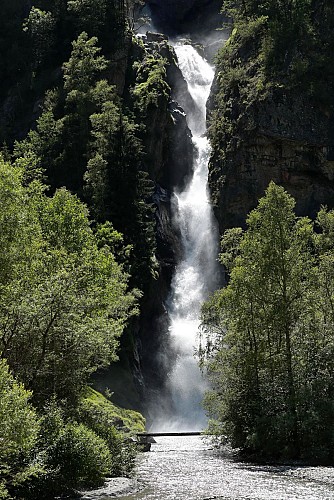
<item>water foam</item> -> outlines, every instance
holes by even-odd
[[[171,291],[168,303],[168,312],[170,319],[170,334],[175,358],[175,362],[168,379],[168,391],[173,403],[172,419],[161,416],[154,421],[154,430],[175,430],[182,431],[203,429],[206,424],[206,417],[200,404],[207,384],[199,369],[194,353],[198,333],[200,309],[203,302],[216,287],[219,273],[217,261],[218,243],[218,235],[210,204],[207,184],[210,149],[209,141],[204,135],[206,128],[206,105],[214,75],[214,70],[191,45],[176,43],[175,49],[181,71],[188,85],[188,89],[195,103],[194,107],[187,115],[188,125],[192,133],[195,153],[193,177],[183,192],[174,192],[175,205],[174,221],[180,229],[183,257],[176,269],[171,286]]]

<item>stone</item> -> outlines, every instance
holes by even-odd
[[[146,38],[148,42],[155,42],[160,43],[168,41],[168,37],[165,35],[161,33],[157,33],[148,31],[146,33]]]
[[[81,492],[81,500],[108,500],[112,497],[115,497],[133,492],[138,488],[136,481],[132,479],[121,477],[115,478],[108,478],[105,483],[103,487],[94,490],[90,490]]]

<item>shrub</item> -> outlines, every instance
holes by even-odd
[[[25,390],[22,384],[18,383],[11,374],[5,360],[0,360],[0,467],[0,500],[11,499],[10,493],[15,487],[15,478],[23,474],[33,454],[39,428],[39,421],[35,411],[29,403],[31,393]]]
[[[122,433],[118,431],[115,425],[116,422],[125,424],[131,426],[140,431],[144,430],[141,417],[137,412],[133,412],[120,409],[115,406],[100,394],[90,388],[87,392],[87,397],[82,400],[79,409],[79,419],[87,426],[91,429],[107,443],[111,456],[111,461],[109,474],[112,476],[129,475],[133,468],[136,451],[134,444]],[[130,432],[130,428],[124,427],[124,431]],[[115,413],[117,409],[121,414]]]
[[[57,474],[66,487],[91,486],[102,484],[104,478],[109,472],[111,465],[111,455],[106,442],[93,431],[82,424],[70,423],[63,428],[58,438],[53,445],[49,447],[48,452],[47,462],[50,467],[57,470]]]
[[[18,456],[29,452],[33,447],[36,440],[39,426],[37,415],[29,403],[30,392],[25,390],[22,384],[18,383],[11,374],[5,360],[0,360],[0,440],[1,444],[0,451],[0,465],[11,463]]]

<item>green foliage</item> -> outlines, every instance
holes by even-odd
[[[55,20],[51,12],[47,12],[39,9],[33,6],[25,23],[23,28],[29,35],[31,37],[34,65],[34,69],[41,65],[45,59],[54,43]]]
[[[111,456],[108,447],[102,438],[82,424],[73,424],[69,423],[63,428],[55,442],[48,449],[47,465],[56,470],[61,480],[65,482],[66,486],[86,486],[102,484],[105,476],[109,473],[111,462]]]
[[[25,267],[26,263],[32,263],[36,257],[40,249],[40,231],[38,225],[37,215],[33,208],[34,203],[33,198],[28,195],[29,189],[25,190],[22,186],[23,176],[23,171],[18,167],[13,167],[5,163],[0,156],[0,185],[1,207],[0,223],[1,227],[0,238],[1,246],[2,250],[0,258],[1,272],[1,284],[5,285],[10,283],[12,277]]]
[[[38,419],[35,411],[29,403],[31,393],[25,390],[22,384],[18,383],[9,371],[6,361],[2,359],[0,362],[0,439],[1,443],[0,452],[0,478],[1,476],[1,470],[8,461],[18,457],[21,454],[26,454],[30,452],[36,442],[39,425]]]
[[[76,23],[81,31],[86,31],[96,35],[102,30],[103,26],[106,22],[107,14],[107,10],[108,4],[107,0],[68,0],[68,11],[74,15],[76,19]]]
[[[311,93],[315,81],[323,87],[326,76],[315,72],[313,68],[322,66],[322,71],[329,76],[332,72],[329,62],[330,55],[333,45],[333,41],[327,30],[332,26],[334,20],[326,1],[320,7],[310,0],[274,1],[275,0],[256,2],[252,0],[241,2],[237,5],[229,0],[224,0],[223,5],[223,10],[234,19],[234,29],[227,45],[227,52],[233,47],[245,55],[251,64],[258,58],[261,62],[262,69],[268,81],[283,83],[290,87],[300,87]],[[250,41],[254,45],[250,48],[246,43]],[[324,43],[319,41],[326,39],[324,52]],[[326,33],[324,38],[324,29]]]
[[[63,65],[64,71],[64,88],[67,94],[66,99],[68,103],[75,102],[80,102],[83,98],[85,101],[86,95],[90,92],[95,79],[107,66],[107,62],[104,56],[99,55],[101,49],[95,45],[97,44],[97,37],[89,38],[86,32],[82,32],[79,36],[77,40],[73,42],[73,49],[69,61]]]
[[[126,442],[124,438],[124,433],[132,434],[136,432],[140,432],[144,430],[145,424],[143,417],[135,411],[121,409],[117,407],[97,392],[91,389],[87,389],[79,407],[79,419],[99,436],[104,439],[108,446],[111,456],[111,463],[109,472],[112,476],[123,475],[128,475],[132,470],[134,466],[134,460],[136,452],[134,445],[131,441]],[[123,435],[117,430],[116,425],[121,428]]]
[[[3,500],[10,500],[10,497],[7,489],[4,484],[0,482],[0,499]]]
[[[52,198],[44,198],[44,205],[42,205],[40,213],[40,220],[43,236],[52,249],[59,250],[63,249],[70,254],[78,253],[79,255],[93,243],[93,234],[90,228],[90,223],[88,219],[88,210],[77,197],[71,194],[64,188],[57,191]]]
[[[0,37],[2,80],[0,86],[1,136],[6,142],[0,162],[0,357],[5,359],[17,379],[11,384],[12,400],[16,405],[17,419],[5,394],[1,399],[0,406],[12,419],[13,433],[6,417],[0,416],[0,440],[9,440],[0,451],[0,498],[50,499],[82,484],[99,484],[105,474],[128,473],[133,465],[133,450],[114,427],[108,428],[114,406],[105,401],[97,405],[81,401],[82,390],[95,370],[117,359],[118,340],[130,318],[138,312],[136,304],[141,295],[138,290],[128,291],[128,282],[140,284],[150,279],[155,269],[154,253],[155,245],[153,212],[149,200],[154,186],[144,173],[141,129],[111,83],[110,63],[116,48],[131,52],[122,2],[99,0],[37,0],[32,7],[22,0],[0,1],[3,19]],[[139,415],[124,413],[121,417],[126,427],[143,425]],[[41,416],[40,421],[27,401],[28,396]],[[31,128],[25,140],[15,141],[13,157],[10,150],[17,137],[21,138]],[[89,210],[80,199],[90,202]],[[90,213],[95,219],[92,231]],[[127,105],[133,107],[130,96]],[[75,474],[70,473],[73,464]]]
[[[107,162],[100,153],[96,153],[92,158],[90,158],[87,164],[87,169],[84,175],[84,180],[86,184],[85,189],[85,193],[92,205],[94,214],[98,220],[104,219],[107,213],[108,193],[108,164]]]
[[[104,79],[100,79],[101,73],[106,68],[106,61],[96,44],[96,38],[90,38],[83,32],[73,44],[73,49],[68,62],[64,64],[64,92],[58,89],[48,92],[44,104],[44,110],[37,123],[37,129],[30,132],[26,140],[16,144],[15,155],[20,163],[25,162],[27,180],[40,179],[46,176],[53,187],[65,185],[85,196],[91,206],[91,212],[97,222],[103,223],[107,220],[111,221],[115,228],[124,234],[124,251],[118,245],[119,262],[126,262],[131,247],[133,266],[126,268],[131,272],[135,285],[144,288],[156,272],[154,222],[153,210],[148,201],[153,191],[153,184],[141,169],[143,156],[143,147],[140,137],[140,127],[135,123],[131,114],[122,108],[122,102],[116,94],[115,88]],[[73,241],[78,235],[74,230],[73,237],[69,226],[63,233],[63,240]],[[138,231],[142,231],[143,237],[139,242],[137,237]],[[62,229],[58,227],[58,234],[62,234]]]
[[[136,84],[133,89],[133,93],[135,100],[135,105],[141,113],[146,114],[149,107],[151,106],[158,107],[161,99],[168,99],[170,95],[170,88],[166,81],[166,66],[168,62],[160,56],[147,55],[141,63],[137,62],[133,65],[136,72]]]
[[[94,389],[87,387],[82,398],[80,407],[85,411],[91,411],[101,412],[111,425],[116,425],[117,422],[122,421],[124,426],[121,432],[126,432],[132,435],[139,432],[144,432],[145,428],[145,419],[141,414],[133,410],[121,408],[115,405],[108,399]]]
[[[230,281],[226,288],[216,293],[203,309],[203,326],[207,339],[202,354],[208,356],[208,372],[214,389],[206,398],[207,408],[216,422],[211,426],[217,434],[227,436],[233,445],[249,453],[280,458],[299,457],[330,462],[333,458],[333,444],[329,421],[333,419],[332,376],[332,310],[330,305],[333,289],[328,284],[332,281],[333,239],[329,251],[324,253],[322,244],[327,238],[325,228],[331,227],[332,213],[321,210],[318,220],[322,227],[321,233],[315,236],[311,222],[307,219],[298,219],[293,212],[295,202],[283,189],[271,183],[256,209],[251,212],[247,220],[248,228],[243,234],[237,230],[228,231],[224,237],[222,259],[230,272]]]
[[[74,403],[90,373],[116,359],[117,339],[121,334],[128,318],[137,311],[134,307],[135,295],[127,292],[127,277],[115,260],[108,247],[98,248],[96,239],[90,227],[87,209],[77,198],[64,189],[57,191],[52,198],[47,198],[42,191],[34,188],[35,184],[24,187],[22,183],[22,171],[2,162],[0,173],[0,190],[4,193],[1,200],[3,219],[0,237],[3,245],[0,305],[0,338],[2,355],[6,357],[11,367],[28,388],[34,389],[34,401],[44,401],[53,393]]]
[[[6,360],[0,359],[0,440],[1,444],[0,451],[0,499],[12,499],[9,493],[13,485],[22,476],[27,475],[29,467],[27,463],[32,454],[38,438],[38,433],[40,429],[40,423],[35,410],[31,405],[29,401],[31,393],[25,390],[22,384],[17,382],[10,372]]]
[[[45,195],[43,186],[36,180],[27,181],[27,156],[17,160],[15,166],[0,160],[1,226],[0,237],[3,250],[2,254],[0,281],[0,352],[16,375],[33,393],[27,391],[9,374],[6,362],[0,361],[0,474],[1,494],[3,498],[48,498],[79,485],[95,485],[100,483],[105,475],[128,473],[133,466],[134,450],[125,444],[122,436],[109,426],[112,405],[106,401],[98,410],[92,406],[85,407],[84,400],[79,413],[78,406],[82,391],[92,372],[116,359],[118,340],[129,317],[136,312],[135,304],[138,292],[127,292],[128,277],[114,258],[111,249],[123,248],[122,236],[108,224],[99,226],[99,237],[95,236],[90,226],[87,209],[78,198],[62,188],[51,197]],[[40,421],[27,401],[30,396],[37,407],[44,413]],[[80,424],[68,419],[80,413]],[[61,399],[66,412],[57,406]]]
[[[122,3],[115,0],[108,1],[106,0],[69,0],[67,3],[67,11],[73,23],[76,34],[85,31],[91,36],[97,36],[105,51],[110,53],[123,46],[126,33],[126,28],[125,9],[122,10]]]

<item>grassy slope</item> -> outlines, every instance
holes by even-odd
[[[133,434],[145,431],[145,419],[139,412],[118,407],[97,391],[87,386],[82,400],[88,402],[90,406],[94,406],[101,409],[109,414],[110,419],[119,430],[127,434]]]

